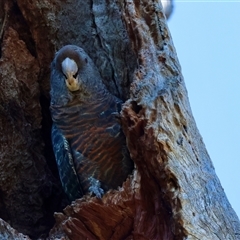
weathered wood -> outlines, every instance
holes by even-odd
[[[239,221],[229,202],[217,177],[213,166],[193,118],[181,72],[174,47],[172,43],[169,31],[162,17],[158,7],[154,1],[141,1],[140,6],[136,6],[133,1],[128,1],[126,15],[129,22],[128,32],[136,36],[135,46],[139,54],[138,58],[141,64],[136,72],[131,90],[131,97],[123,112],[124,117],[134,124],[131,128],[125,125],[125,132],[129,141],[129,148],[131,153],[137,153],[133,159],[137,159],[142,155],[152,180],[155,179],[164,195],[162,197],[170,205],[176,227],[174,232],[176,235],[180,229],[188,239],[239,239],[240,228]],[[134,136],[135,129],[139,129],[140,122],[142,122],[142,135],[139,139]],[[138,109],[133,122],[131,114],[135,105]],[[154,156],[149,158],[154,150]],[[151,33],[151,39],[147,33]],[[145,12],[149,13],[146,17]]]
[[[41,123],[42,119],[41,108],[39,100],[40,90],[38,80],[40,70],[40,66],[36,54],[30,30],[17,5],[12,3],[12,1],[5,1],[4,11],[0,17],[4,19],[2,27],[2,37],[0,67],[0,163],[0,217],[9,223],[19,231],[34,237],[47,233],[54,223],[53,212],[61,209],[62,189],[48,168],[44,156],[44,143],[42,137]]]
[[[30,240],[30,238],[28,236],[24,235],[23,234],[18,232],[14,229],[7,223],[1,219],[0,220],[0,239],[5,240]]]

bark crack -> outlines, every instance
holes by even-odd
[[[111,56],[111,52],[109,52],[109,48],[107,48],[104,42],[106,42],[105,41],[102,35],[101,36],[101,31],[98,26],[97,22],[98,22],[97,18],[98,18],[95,13],[95,5],[97,5],[94,0],[91,0],[91,4],[92,20],[94,28],[95,30],[96,28],[96,34],[98,41],[99,45],[100,45],[102,50],[104,50],[105,56],[109,63],[111,67],[112,77],[112,79],[111,79],[114,84],[115,90],[117,91],[117,95],[118,97],[121,96],[120,91],[118,85],[116,81],[115,74],[114,62]],[[107,6],[103,6],[106,7],[107,9]]]

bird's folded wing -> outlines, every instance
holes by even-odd
[[[72,155],[68,140],[66,139],[62,133],[57,127],[54,123],[52,129],[52,138],[53,148],[56,160],[58,166],[60,179],[62,183],[65,193],[67,194],[71,201],[81,197],[83,196],[83,193],[74,164]]]

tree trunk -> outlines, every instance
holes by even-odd
[[[0,146],[0,164],[1,168],[0,179],[0,217],[20,232],[34,239],[38,237],[46,238],[50,229],[49,239],[135,239],[240,239],[240,226],[238,218],[229,203],[218,179],[192,115],[181,70],[161,6],[160,1],[145,0],[103,1],[15,0],[17,1],[4,0],[0,10],[0,32],[1,48],[0,71],[0,127],[1,131]],[[49,80],[50,64],[56,51],[66,44],[75,44],[83,48],[96,64],[109,91],[126,101],[122,110],[122,124],[131,156],[135,164],[135,170],[119,190],[112,190],[105,194],[102,199],[86,196],[72,203],[64,209],[63,213],[55,213],[56,225],[52,214],[66,206],[66,200],[62,191],[52,150],[50,136],[51,120],[49,112]],[[11,236],[6,239],[16,239],[9,232],[10,226],[4,223],[5,232],[1,231],[2,236]]]

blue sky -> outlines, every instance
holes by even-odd
[[[190,102],[194,117],[218,176],[229,201],[240,219],[240,109],[240,34],[240,1],[187,1],[175,0],[174,5],[174,11],[168,23],[173,40],[178,56],[187,88]]]

